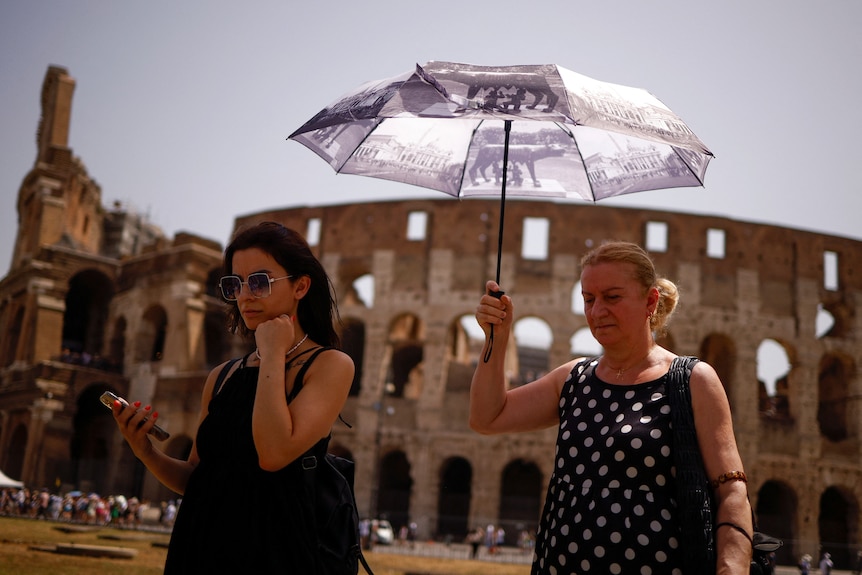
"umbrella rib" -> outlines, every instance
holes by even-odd
[[[702,188],[704,185],[704,181],[699,177],[697,173],[692,167],[686,160],[684,156],[679,153],[676,146],[670,146],[674,153],[683,163],[687,167],[689,171],[697,180]]]
[[[596,202],[595,192],[587,170],[585,162],[576,138],[573,133],[572,130],[558,122],[553,122],[570,137],[577,152],[577,155],[584,167],[584,172],[586,176],[587,185],[589,186],[590,196],[593,203],[595,204]]]
[[[356,145],[351,153],[347,155],[343,162],[334,169],[337,174],[340,174],[343,168],[353,156],[356,151],[360,149],[361,145],[367,140],[370,135],[376,131],[385,118],[379,117],[375,118],[375,122],[374,126],[370,129]]]
[[[456,197],[461,199],[462,195],[461,194],[463,189],[464,179],[467,172],[467,160],[469,159],[470,153],[474,143],[476,133],[485,121],[485,120],[481,118],[473,130],[465,153],[465,157],[461,169],[461,174]]]

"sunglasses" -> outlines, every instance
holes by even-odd
[[[264,298],[271,295],[271,284],[276,281],[292,278],[294,276],[290,275],[277,278],[270,278],[268,274],[264,272],[257,272],[249,275],[246,281],[242,281],[240,277],[235,275],[225,276],[220,279],[219,284],[224,299],[230,301],[236,301],[240,295],[243,285],[247,285],[252,296],[256,298]]]

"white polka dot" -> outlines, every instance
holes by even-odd
[[[617,450],[614,455],[614,459],[617,461],[623,461],[625,458],[625,452],[621,450]]]
[[[563,440],[567,440],[570,438],[571,434],[571,433],[568,429],[561,434],[561,439]]]
[[[642,446],[642,441],[641,439],[636,437],[636,438],[632,439],[631,443],[631,447],[635,449],[640,449]]]
[[[652,456],[648,456],[644,458],[644,463],[646,467],[651,468],[655,466],[655,460]]]
[[[606,446],[609,448],[614,444],[614,440],[613,436],[609,436],[606,442]]]
[[[582,388],[583,395],[588,395],[591,391],[591,387],[588,385],[587,385]]]
[[[666,485],[666,479],[664,475],[660,474],[656,476],[656,484],[660,486],[662,486]]]
[[[597,546],[594,550],[594,554],[599,558],[604,557],[605,553],[605,549],[601,546]]]
[[[650,529],[654,532],[658,533],[662,531],[662,526],[660,522],[655,520],[650,523]]]
[[[603,527],[607,524],[607,519],[603,516],[599,516],[596,521],[596,525],[599,527]]]
[[[633,467],[628,467],[626,470],[626,474],[629,478],[633,478],[637,476],[638,472],[637,468]]]
[[[582,421],[578,423],[577,427],[578,431],[584,432],[587,428],[587,423]]]
[[[622,538],[621,534],[620,533],[615,531],[615,532],[611,533],[610,537],[610,541],[615,544],[620,542]]]
[[[647,424],[651,422],[652,421],[652,417],[647,415],[643,416],[639,420],[641,424]]]
[[[589,409],[593,409],[595,408],[597,404],[597,400],[595,399],[590,399],[587,405]]]
[[[581,567],[583,571],[588,572],[589,572],[590,568],[590,564],[588,560],[584,559],[581,563]]]
[[[651,438],[655,439],[659,439],[660,438],[662,434],[661,430],[657,429],[652,429],[649,434]]]
[[[598,472],[599,476],[603,477],[607,475],[609,471],[609,469],[607,465],[603,465],[599,468]]]
[[[602,397],[606,399],[610,397],[611,395],[611,390],[609,389],[605,389],[602,394]]]
[[[652,569],[648,566],[642,566],[640,570],[640,574],[643,575],[652,575]]]
[[[644,508],[640,505],[636,505],[633,509],[634,514],[638,516],[643,516],[645,512]]]
[[[561,553],[558,557],[558,562],[561,567],[564,567],[566,563],[566,555],[562,554]]]
[[[578,549],[578,543],[573,541],[569,543],[568,548],[569,553],[573,554],[577,553]]]
[[[569,456],[572,458],[576,457],[578,453],[578,450],[576,446],[571,446],[569,449]]]
[[[573,412],[573,416],[578,417],[580,416],[582,411],[581,408],[576,408]]]
[[[592,537],[592,531],[589,529],[585,529],[582,536],[583,540],[587,541],[591,539]]]
[[[643,546],[647,546],[648,545],[650,540],[649,540],[648,536],[644,534],[640,534],[637,538],[638,543]]]
[[[613,575],[620,575],[622,571],[622,569],[620,565],[616,563],[614,563],[609,566],[610,573]]]
[[[619,403],[617,402],[612,402],[609,407],[609,411],[614,412],[618,410],[619,408]]]
[[[635,557],[635,553],[633,549],[629,548],[627,548],[625,552],[625,557],[630,560],[633,560]]]
[[[650,400],[652,402],[654,402],[661,401],[664,396],[660,393],[656,392],[651,395]]]
[[[584,439],[584,443],[583,441],[585,447],[590,447],[593,445],[594,441],[595,440],[591,437],[588,437]]]
[[[621,427],[621,433],[626,434],[630,433],[632,429],[632,426],[628,424],[625,425]]]
[[[615,514],[619,514],[621,510],[621,505],[617,503],[613,503],[611,506],[611,512]]]
[[[641,411],[643,408],[643,403],[639,402],[635,402],[632,406],[632,411],[636,411],[634,412]]]
[[[667,554],[662,551],[658,551],[655,556],[657,560],[661,563],[663,563],[667,561]]]

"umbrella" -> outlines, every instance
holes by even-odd
[[[485,66],[433,61],[398,76],[366,83],[330,104],[289,136],[322,157],[336,172],[382,178],[438,190],[455,197],[501,196],[496,276],[499,285],[506,195],[540,198],[582,198],[590,201],[652,189],[701,185],[712,154],[681,119],[650,93],[642,89],[598,81],[556,65]]]
[[[554,64],[495,67],[433,61],[393,78],[369,82],[333,102],[289,136],[318,154],[338,173],[362,175],[408,183],[460,197],[501,195],[499,242],[502,246],[505,195],[545,198],[581,198],[592,201],[651,189],[702,185],[711,153],[678,116],[647,91],[595,80]],[[500,250],[498,246],[496,278],[499,284]]]

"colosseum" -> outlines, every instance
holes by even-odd
[[[646,246],[662,274],[679,284],[683,300],[661,344],[678,353],[698,356],[714,365],[726,387],[760,528],[785,540],[777,561],[792,565],[800,554],[831,551],[837,567],[847,566],[862,544],[862,380],[859,376],[862,326],[862,241],[723,218],[585,204],[508,201],[500,283],[516,299],[518,318],[508,366],[510,385],[517,386],[576,355],[599,353],[579,305],[579,257],[606,238],[633,241]],[[44,80],[35,165],[24,177],[17,198],[19,225],[10,269],[0,285],[0,469],[29,485],[135,495],[155,502],[176,498],[134,459],[98,398],[105,389],[158,406],[161,423],[172,435],[162,446],[171,455],[185,457],[194,437],[203,381],[212,367],[251,348],[225,330],[225,304],[217,294],[222,247],[218,242],[182,232],[172,238],[121,205],[103,206],[100,187],[67,145],[74,80],[63,67],[50,67]],[[481,437],[467,428],[468,385],[481,348],[472,314],[486,280],[494,277],[499,203],[494,200],[455,201],[438,199],[276,209],[236,218],[235,227],[270,219],[303,232],[331,276],[339,301],[344,349],[356,361],[356,377],[343,417],[352,427],[336,423],[331,449],[357,461],[356,496],[362,516],[387,516],[396,527],[415,522],[420,538],[459,538],[476,525],[503,525],[510,540],[535,527],[552,467],[555,430],[510,436]]]

